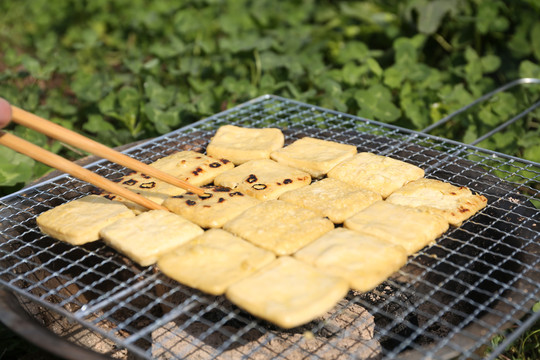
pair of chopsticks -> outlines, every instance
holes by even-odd
[[[166,182],[192,192],[198,195],[204,195],[204,190],[179,179],[112,149],[106,146],[31,113],[25,111],[15,106],[11,106],[12,112],[12,121],[29,128],[98,156]],[[0,131],[0,144],[19,152],[47,165],[69,174],[79,179],[92,184],[111,193],[119,195],[149,209],[169,210],[167,208],[141,196],[66,159],[7,132]]]

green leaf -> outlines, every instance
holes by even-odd
[[[522,77],[536,78],[540,78],[540,66],[528,60],[527,60],[520,62],[519,71],[519,76]]]
[[[140,99],[140,95],[137,89],[133,87],[129,86],[124,86],[126,87],[121,88],[117,94],[117,98],[119,106],[125,111],[132,113],[137,112],[136,109],[138,109]]]
[[[532,39],[531,44],[533,53],[536,59],[536,60],[540,62],[540,22],[536,22],[531,29],[530,35],[530,39]]]
[[[392,122],[398,119],[401,114],[400,110],[391,102],[391,93],[387,88],[380,84],[376,84],[365,90],[357,90],[354,96],[360,108],[359,115],[367,118],[371,118],[383,121]]]
[[[395,65],[388,68],[384,71],[384,84],[392,88],[399,88],[406,77],[406,66]]]
[[[366,44],[362,42],[358,41],[351,41],[343,45],[337,54],[336,59],[339,63],[344,64],[351,61],[362,61],[370,56],[370,51]]]
[[[56,113],[60,115],[70,116],[76,114],[77,108],[69,103],[69,101],[65,98],[60,95],[54,97],[52,96],[48,98],[46,104],[47,108]]]
[[[156,129],[160,134],[164,134],[171,131],[174,128],[178,126],[181,122],[179,116],[178,111],[175,110],[163,111],[152,106],[147,104],[145,107],[145,112],[148,117],[156,127]]]
[[[88,116],[88,121],[83,125],[83,129],[90,132],[94,133],[98,133],[106,131],[113,131],[115,130],[114,126],[103,118],[103,116],[95,114],[93,114]]]
[[[465,52],[465,56],[467,63],[465,66],[465,77],[469,82],[474,84],[482,79],[482,64],[478,55],[475,50],[468,46]]]
[[[101,74],[88,74],[84,72],[78,72],[75,77],[71,85],[72,90],[74,91],[78,98],[84,101],[89,102],[96,102],[102,98],[104,94],[107,89],[105,82]]]
[[[35,161],[24,155],[18,153],[8,148],[1,147],[0,156],[0,186],[13,186],[20,183],[26,183],[32,178]]]
[[[524,158],[532,161],[539,162],[540,162],[540,144],[538,144],[530,147],[524,150],[523,155]]]
[[[360,80],[369,70],[367,65],[357,65],[354,61],[350,61],[343,66],[342,71],[341,78],[342,76],[342,81],[349,85],[354,85],[358,84]]]
[[[434,34],[440,26],[445,15],[452,13],[456,6],[456,0],[433,0],[431,1],[414,1],[412,7],[416,10],[418,14],[417,27],[420,32],[426,34]]]
[[[379,77],[381,77],[383,73],[383,70],[379,64],[376,60],[372,58],[368,58],[366,61],[366,63],[368,67],[373,73]]]
[[[152,105],[161,109],[166,108],[171,105],[174,100],[176,91],[173,87],[166,88],[157,83],[153,78],[149,78],[145,81],[144,86],[145,95],[149,98]]]
[[[499,69],[500,65],[501,65],[501,61],[499,57],[495,55],[486,55],[480,59],[483,73],[490,73],[494,72]]]

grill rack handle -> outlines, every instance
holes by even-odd
[[[491,91],[476,99],[470,103],[444,117],[438,121],[420,131],[422,133],[426,134],[430,132],[434,129],[444,124],[456,116],[466,111],[472,107],[486,100],[499,93],[520,85],[533,84],[540,84],[540,78],[521,78],[510,82]],[[517,115],[506,121],[492,130],[481,136],[469,144],[472,145],[476,145],[484,140],[501,131],[522,118],[540,106],[540,101],[538,101],[528,108]]]

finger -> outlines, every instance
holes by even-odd
[[[6,99],[0,98],[0,128],[2,128],[9,124],[12,115],[10,103],[5,100]]]

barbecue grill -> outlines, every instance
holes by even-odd
[[[488,206],[457,228],[451,228],[432,245],[412,256],[404,267],[373,291],[362,293],[353,291],[331,311],[324,316],[298,328],[283,330],[252,316],[233,305],[221,296],[211,296],[169,280],[153,267],[141,267],[100,242],[74,247],[43,235],[36,226],[35,216],[53,207],[96,191],[92,186],[68,176],[58,176],[0,199],[0,284],[3,288],[0,299],[2,321],[19,333],[52,352],[67,358],[151,358],[172,359],[189,357],[198,359],[273,358],[293,359],[314,358],[422,358],[426,359],[481,358],[491,338],[511,326],[514,333],[488,355],[494,358],[512,341],[539,319],[540,313],[530,311],[540,293],[539,194],[540,164],[429,135],[425,132],[417,132],[270,95],[266,95],[127,150],[129,155],[147,163],[180,150],[203,151],[218,127],[227,124],[249,127],[280,127],[288,145],[305,135],[354,145],[360,150],[389,156],[424,168],[427,177],[466,187],[488,198]],[[86,167],[114,181],[127,173],[126,169],[102,159]],[[497,90],[487,96],[519,84],[540,82],[532,79],[524,79]],[[508,122],[514,122],[540,105],[536,104]]]

